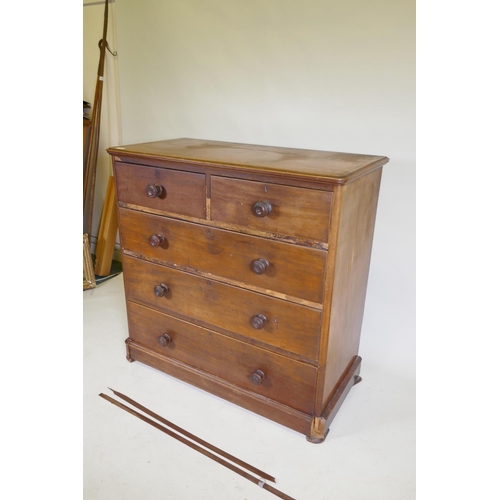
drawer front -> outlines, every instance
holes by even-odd
[[[201,174],[115,162],[115,172],[118,202],[133,204],[169,213],[190,216],[200,218],[205,218],[206,199],[205,194],[205,175]]]
[[[218,328],[227,332],[232,332],[258,342],[264,343],[295,354],[304,359],[317,361],[321,315],[320,311],[314,309],[239,288],[227,285],[123,255],[123,266],[127,299],[153,307],[157,310],[178,315],[205,326]],[[161,288],[163,284],[167,289]]]
[[[159,354],[177,359],[193,367],[221,378],[243,388],[260,394],[307,413],[312,414],[316,371],[314,367],[225,336],[130,302],[127,303],[130,337],[136,342]]]
[[[331,192],[236,179],[212,176],[211,181],[211,216],[214,221],[219,221],[247,227],[253,230],[282,235],[286,235],[321,242],[327,242],[328,235],[332,194]]]
[[[325,266],[326,252],[318,250],[231,232],[159,216],[146,214],[125,209],[120,209],[120,218],[122,229],[120,233],[122,247],[147,257],[219,276],[318,303],[322,301],[323,278]]]

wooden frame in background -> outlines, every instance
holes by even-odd
[[[96,287],[96,282],[92,259],[90,251],[90,246],[88,236],[87,234],[83,234],[83,290],[91,289]]]

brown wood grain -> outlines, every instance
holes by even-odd
[[[244,180],[212,176],[211,201],[211,216],[212,220],[235,224],[270,233],[290,235],[317,241],[326,242],[328,238],[330,208],[332,193],[327,191],[315,190]],[[271,213],[264,217],[256,217],[252,210],[255,203],[260,201],[268,202],[272,207]]]
[[[387,157],[338,152],[309,150],[305,149],[246,144],[183,138],[128,145],[108,149],[109,154],[148,158],[182,160],[193,163],[203,163],[227,170],[232,169],[257,172],[274,173],[283,173],[290,177],[296,175],[302,178],[326,179],[339,183],[345,183],[382,165],[388,161]]]
[[[117,208],[116,194],[114,176],[109,176],[107,190],[103,208],[96,247],[95,273],[100,276],[108,276],[110,273],[118,227]]]
[[[321,314],[316,310],[203,278],[123,255],[124,276],[126,293],[128,299],[167,313],[191,319],[195,324],[220,329],[224,332],[235,333],[263,344],[296,354],[312,362],[317,360]],[[260,331],[252,327],[251,318],[259,314],[265,315],[268,321]],[[154,292],[154,287],[160,284],[166,284],[171,291],[163,297],[157,297]]]
[[[292,149],[188,139],[180,139],[109,148],[116,174],[125,289],[129,319],[128,360],[138,360],[305,434],[313,442],[323,442],[333,418],[352,386],[359,381],[360,359],[358,353],[381,173],[387,157]],[[146,189],[151,183],[154,192],[167,196],[147,198]]]
[[[324,441],[329,431],[329,427],[351,389],[356,384],[362,380],[359,376],[361,363],[361,357],[356,356],[347,370],[342,377],[330,400],[327,404],[321,416],[314,416],[311,423],[311,433],[307,436],[307,440],[314,443],[320,443]]]
[[[115,163],[114,167],[116,179],[117,195],[119,202],[129,203],[152,208],[157,210],[201,218],[205,218],[205,175],[202,174],[127,164]],[[147,195],[147,185],[160,185],[163,189],[162,195],[152,198]]]
[[[330,319],[323,327],[327,333],[323,333],[323,338],[327,340],[327,348],[321,354],[324,376],[318,378],[316,412],[321,413],[333,394],[358,352],[359,346],[374,229],[376,212],[382,169],[378,169],[363,177],[341,187],[341,205],[339,209],[338,232],[334,248],[331,249],[335,276],[332,290]]]
[[[231,231],[237,233],[246,234],[266,238],[270,240],[275,240],[307,247],[325,250],[328,250],[328,243],[316,242],[294,236],[280,234],[257,230],[244,226],[217,221],[209,220],[205,220],[200,218],[158,210],[151,208],[118,201],[118,206],[124,208],[140,212],[148,213],[205,225],[210,227],[214,227]]]
[[[273,399],[298,410],[312,413],[316,369],[309,365],[217,333],[155,311],[129,301],[127,305],[131,339],[163,356],[175,358],[193,367],[221,378],[243,388]],[[256,370],[262,370],[265,374],[265,379],[259,386],[252,383],[250,376]],[[158,342],[158,338],[167,333],[171,339],[170,343],[162,347]]]
[[[83,117],[83,155],[84,165],[86,161],[87,150],[88,148],[89,130],[91,125],[91,121],[89,118]]]
[[[173,358],[167,358],[141,346],[130,340],[128,347],[132,360],[141,362],[207,391],[215,395],[286,426],[304,434],[309,434],[312,419],[309,414],[299,411],[252,391],[248,391],[222,379],[185,364]]]
[[[323,283],[326,255],[325,251],[318,250],[236,233],[206,226],[124,209],[120,209],[120,219],[127,229],[121,236],[121,247],[146,257],[195,271],[211,274],[253,286],[318,303],[322,302]],[[270,264],[264,274],[256,274],[250,266],[257,259],[264,259]],[[165,238],[165,243],[158,247],[150,246],[150,236],[160,235]]]

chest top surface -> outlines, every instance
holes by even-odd
[[[193,162],[240,170],[251,170],[257,172],[267,172],[287,176],[302,176],[324,181],[344,184],[381,166],[389,161],[387,157],[369,155],[266,146],[227,142],[182,138],[113,147],[108,149],[109,154],[117,156],[172,160],[184,162]]]

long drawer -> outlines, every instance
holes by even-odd
[[[142,206],[169,213],[190,216],[200,218],[205,218],[206,199],[205,194],[205,175],[195,173],[159,168],[149,167],[117,162],[115,166],[115,171],[118,202]]]
[[[212,327],[225,332],[233,332],[244,337],[297,355],[302,359],[317,361],[318,354],[321,312],[318,310],[196,276],[124,255],[123,266],[127,299],[149,306],[161,311],[186,318],[203,326]]]
[[[304,412],[311,413],[316,373],[316,368],[311,366],[262,349],[177,319],[131,302],[127,302],[130,339],[161,355],[177,359],[191,366],[221,378],[238,386],[260,394]]]
[[[237,179],[211,176],[211,216],[214,221],[219,221],[246,227],[251,229],[273,234],[288,235],[308,240],[327,242],[329,229],[329,218],[332,192]]]
[[[120,209],[120,222],[128,230],[121,232],[121,244],[123,248],[149,258],[221,277],[317,303],[321,303],[322,297],[326,255],[325,251],[308,248],[222,230],[201,225],[124,209]]]

